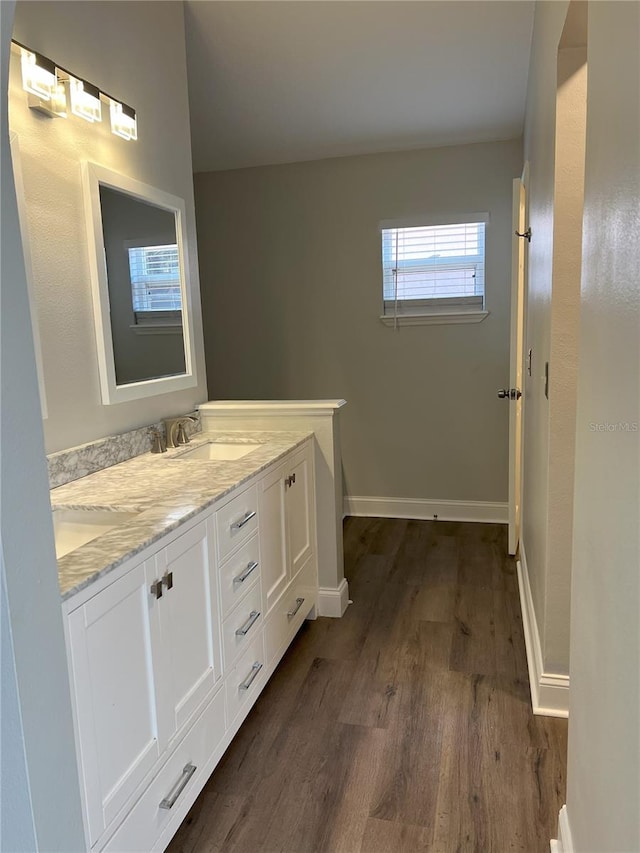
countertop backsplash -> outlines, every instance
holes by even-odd
[[[99,439],[88,443],[50,454],[47,457],[50,490],[148,452],[151,446],[149,431],[152,427],[164,432],[164,425],[161,421],[128,432]],[[185,422],[186,430],[189,436],[201,431],[201,423],[199,413],[195,411],[189,413],[190,417],[197,418],[195,422]]]

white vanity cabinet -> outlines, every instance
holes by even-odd
[[[318,601],[312,441],[307,442],[148,549],[65,602],[68,652],[88,850],[122,852],[164,850],[302,623]]]
[[[222,675],[213,538],[213,523],[211,519],[198,523],[69,614],[68,635],[89,836],[93,846],[121,812],[173,740],[178,739],[205,704]]]

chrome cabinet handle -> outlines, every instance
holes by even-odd
[[[255,611],[255,610],[250,613],[248,620],[239,628],[235,632],[236,636],[246,636],[251,628],[260,617],[260,611]]]
[[[159,803],[159,807],[163,809],[171,809],[174,805],[191,778],[196,771],[197,767],[195,765],[188,763],[184,768],[181,777],[165,798]]]
[[[253,561],[248,564],[246,568],[242,573],[232,579],[234,583],[243,583],[259,565],[257,561]]]
[[[263,667],[263,663],[255,662],[252,666],[250,673],[244,681],[239,684],[239,690],[248,690],[260,671]]]
[[[290,619],[294,617],[300,609],[303,604],[305,600],[304,598],[296,598],[296,606],[291,611],[287,612],[287,617]]]
[[[242,519],[234,522],[230,526],[232,530],[238,530],[245,526],[248,522],[256,516],[256,511],[248,511]]]
[[[161,598],[163,594],[162,587],[162,580],[156,580],[151,584],[150,589],[150,593],[157,599]]]
[[[173,587],[173,573],[170,571],[165,573],[162,579],[162,583],[166,585],[167,590],[171,590]]]

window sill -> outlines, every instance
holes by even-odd
[[[458,324],[481,323],[490,313],[485,310],[477,310],[475,311],[466,311],[434,312],[422,314],[415,314],[381,315],[380,319],[383,324],[390,327],[441,324]]]
[[[181,324],[154,324],[146,323],[144,324],[132,324],[129,328],[139,335],[176,334],[183,334],[183,329]]]

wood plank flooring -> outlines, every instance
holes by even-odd
[[[558,812],[565,799],[566,721],[532,715],[514,560],[506,556],[506,527],[500,525],[350,518],[345,523],[345,569],[353,602],[342,619],[320,619],[305,624],[167,850],[171,853],[409,853],[506,852],[546,853],[556,832]]]

